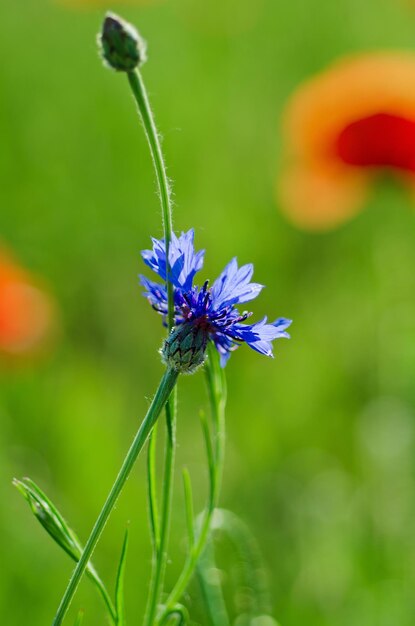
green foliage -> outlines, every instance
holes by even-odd
[[[187,529],[189,541],[189,550],[192,550],[195,542],[195,538],[194,531],[195,522],[193,506],[193,496],[192,491],[191,480],[189,472],[187,468],[184,468],[182,473],[183,477],[183,486],[185,502],[185,506]]]
[[[124,583],[126,560],[128,545],[129,533],[127,528],[125,532],[116,579],[115,600],[115,605],[117,618],[116,622],[117,626],[126,626],[125,607],[125,594]]]
[[[167,612],[160,622],[160,626],[186,626],[189,622],[189,614],[185,606],[180,604],[176,604],[172,609]]]

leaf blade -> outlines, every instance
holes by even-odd
[[[129,537],[129,531],[127,526],[124,536],[116,579],[115,598],[116,622],[117,626],[126,626],[125,609],[124,579]]]

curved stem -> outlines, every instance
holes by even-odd
[[[113,508],[132,469],[139,454],[161,411],[165,405],[177,381],[178,373],[171,369],[167,369],[162,378],[152,402],[142,423],[124,460],[118,475],[99,515],[92,530],[81,557],[72,575],[53,622],[53,626],[59,626],[62,622],[68,608],[75,593],[81,578],[84,573],[93,552]]]
[[[155,168],[162,210],[164,234],[166,251],[166,260],[169,260],[169,248],[172,236],[172,221],[171,198],[170,190],[163,156],[159,138],[152,113],[144,83],[138,69],[127,73],[129,83],[138,106]],[[168,324],[170,331],[174,325],[174,315],[173,286],[169,279],[170,268],[168,262],[166,262],[166,283],[168,299]]]
[[[176,421],[176,394],[174,393],[166,406],[166,420],[167,432],[165,461],[163,481],[163,492],[159,534],[153,544],[153,564],[149,595],[146,613],[145,624],[151,625],[155,618],[163,587],[167,558],[167,549],[170,526],[175,455]],[[138,69],[127,74],[130,86],[138,107],[148,142],[154,165],[162,210],[164,235],[166,251],[166,285],[168,301],[168,327],[170,332],[174,325],[174,309],[173,286],[169,279],[170,268],[169,261],[169,248],[172,236],[172,213],[170,189],[159,137],[143,80]],[[150,492],[150,507],[154,506],[155,500],[155,494]],[[150,470],[152,464],[150,460]]]
[[[162,624],[166,617],[173,609],[182,596],[195,570],[199,558],[207,544],[213,515],[218,502],[224,461],[225,439],[225,419],[226,385],[224,372],[220,367],[217,354],[214,347],[209,346],[209,357],[205,368],[207,384],[213,419],[215,440],[214,445],[214,463],[211,469],[211,477],[208,504],[203,516],[200,528],[195,542],[189,552],[182,571],[173,589],[166,600],[164,608],[157,623]]]
[[[176,617],[176,626],[184,626],[189,620],[189,615],[187,609],[181,605],[177,605],[163,617],[163,622],[159,624],[162,626],[167,623],[167,621],[172,619]]]

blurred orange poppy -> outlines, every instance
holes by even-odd
[[[386,52],[361,55],[339,61],[326,71],[301,86],[288,104],[284,119],[286,142],[286,159],[278,185],[278,197],[282,208],[291,219],[302,227],[319,230],[332,228],[356,214],[362,207],[375,174],[384,169],[392,171],[413,188],[415,187],[415,56],[408,53]]]
[[[17,265],[6,252],[0,250],[0,357],[19,357],[32,355],[46,348],[56,327],[56,321],[55,308],[51,298],[26,271]]]

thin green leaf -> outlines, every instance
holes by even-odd
[[[224,412],[226,403],[227,391],[225,371],[220,365],[219,355],[213,345],[210,345],[208,349],[209,350],[206,370],[206,374],[208,383],[208,389],[213,417],[215,428],[220,431],[220,424],[219,422]]]
[[[201,423],[203,436],[204,438],[209,470],[210,481],[211,483],[214,481],[215,471],[215,458],[209,426],[204,412],[200,411],[199,417]]]
[[[125,609],[124,586],[124,578],[129,535],[127,527],[125,532],[116,579],[115,597],[116,617],[117,615],[116,622],[117,626],[125,626],[126,622],[125,617]]]
[[[193,500],[192,488],[190,476],[189,472],[187,468],[183,468],[182,472],[183,476],[183,483],[185,502],[186,518],[189,541],[190,550],[192,550],[195,541],[194,532],[195,521],[194,517]]]
[[[153,545],[156,555],[159,551],[160,541],[160,529],[159,514],[157,500],[156,469],[156,452],[157,430],[157,424],[156,424],[150,436],[148,449],[147,462],[148,488],[149,513],[150,519],[150,526]]]
[[[79,612],[75,622],[75,626],[81,626],[82,622],[83,622],[84,612],[82,609]]]
[[[74,531],[69,526],[57,508],[41,489],[30,478],[23,478],[22,480],[14,479],[13,484],[27,501],[33,513],[42,526],[54,540],[74,561],[78,562],[83,551],[83,547]],[[87,568],[87,573],[90,579],[94,582],[105,603],[107,609],[113,623],[115,622],[115,609],[107,591],[103,583],[91,562],[89,562]]]

